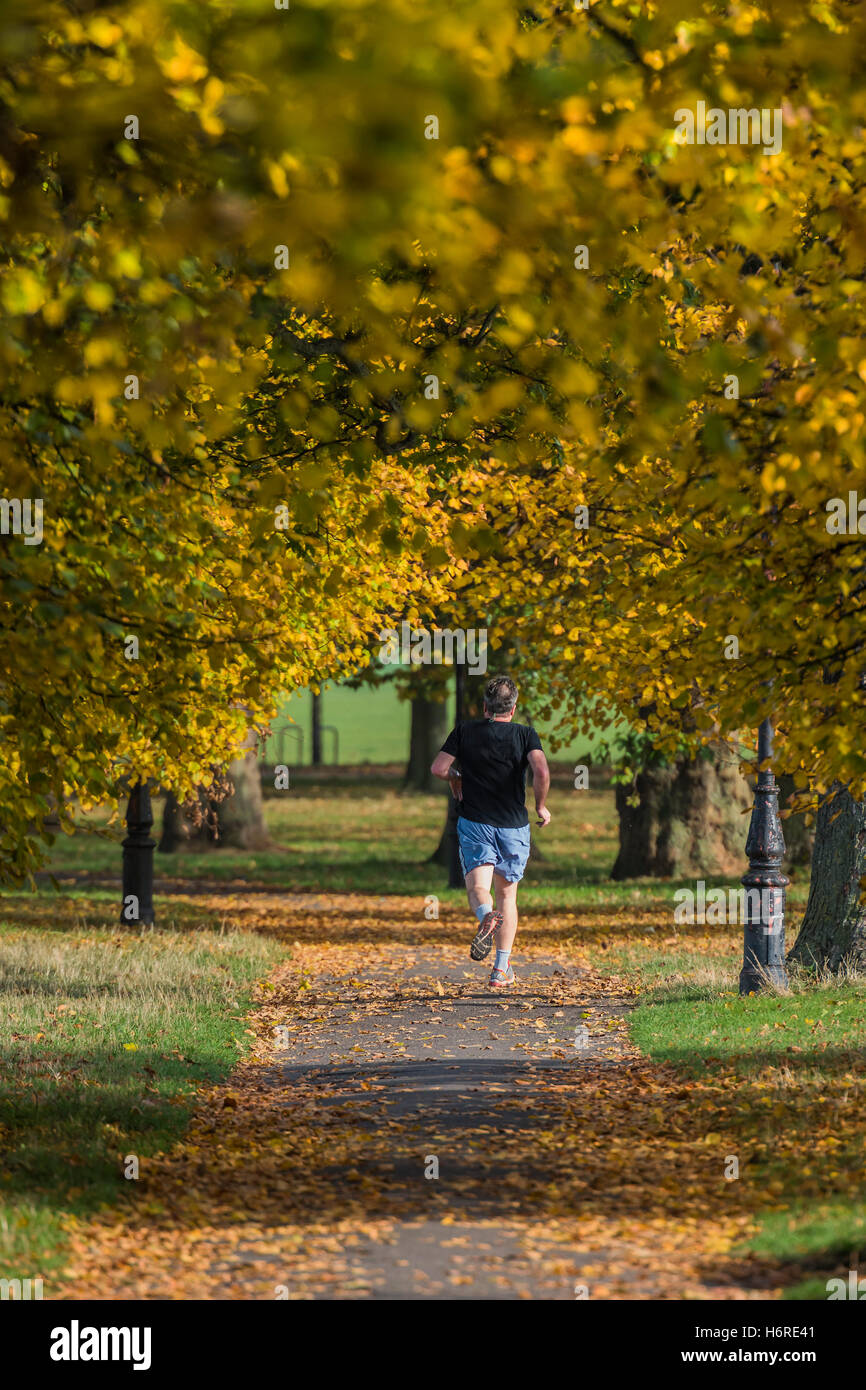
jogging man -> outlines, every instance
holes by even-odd
[[[484,720],[461,723],[452,730],[431,766],[432,774],[450,782],[452,793],[461,805],[457,826],[461,861],[470,906],[479,923],[469,951],[472,959],[482,961],[488,954],[495,939],[496,955],[488,986],[494,989],[506,988],[515,982],[510,956],[517,929],[517,888],[525,869],[530,847],[529,819],[525,804],[525,777],[527,765],[531,766],[538,826],[546,826],[551,818],[545,804],[550,782],[549,768],[536,731],[513,721],[518,695],[516,684],[508,677],[494,677],[485,686]],[[492,906],[491,883],[495,884],[496,908]],[[461,770],[453,768],[457,759]]]

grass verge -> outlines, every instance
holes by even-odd
[[[112,920],[116,910],[95,906],[85,922],[61,901],[44,905],[52,913],[42,928],[0,921],[0,994],[3,1019],[0,1094],[0,1278],[42,1278],[49,1298],[51,1275],[62,1261],[65,1232],[73,1221],[125,1200],[133,1181],[123,1175],[132,1163],[165,1147],[184,1131],[198,1085],[222,1080],[249,1043],[245,1019],[254,981],[265,973],[280,949],[260,934],[222,930],[218,921],[203,922],[198,911],[178,905],[172,926],[138,935],[116,929]]]
[[[640,975],[648,989],[630,1022],[634,1040],[647,1056],[671,1065],[694,1090],[696,1120],[712,1134],[723,1133],[740,1172],[736,1180],[752,1189],[742,1198],[758,1223],[756,1232],[743,1248],[798,1270],[784,1296],[791,1299],[827,1299],[829,1278],[847,1279],[849,1269],[859,1270],[860,1252],[866,1252],[866,1169],[863,1140],[863,1116],[866,1103],[866,979],[818,979],[793,971],[790,991],[740,997],[737,992],[738,955],[726,954],[740,937],[725,931],[704,943],[701,951],[666,959],[664,971],[634,942],[618,958],[626,973]]]

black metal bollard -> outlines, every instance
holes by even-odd
[[[126,813],[127,835],[123,842],[123,899],[120,921],[128,925],[140,924],[152,925],[155,920],[153,901],[153,857],[155,842],[150,835],[153,819],[149,787],[140,781],[131,788]]]
[[[744,960],[739,982],[739,993],[758,992],[769,980],[782,986],[787,984],[784,954],[785,892],[790,880],[780,871],[785,844],[778,808],[778,787],[771,768],[759,771],[746,849],[750,867],[741,881],[745,889]],[[758,764],[773,756],[773,727],[767,718],[760,726],[758,737]]]

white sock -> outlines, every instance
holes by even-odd
[[[488,904],[487,905],[481,904],[475,910],[475,914],[479,924],[482,923],[485,918],[492,910],[492,905]]]
[[[494,969],[500,970],[506,973],[509,967],[509,963],[510,951],[504,951],[497,949],[495,960]]]

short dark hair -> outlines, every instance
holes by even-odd
[[[485,687],[484,702],[491,714],[497,715],[507,713],[513,709],[516,704],[518,696],[518,688],[513,680],[506,676],[498,676],[490,679]]]

